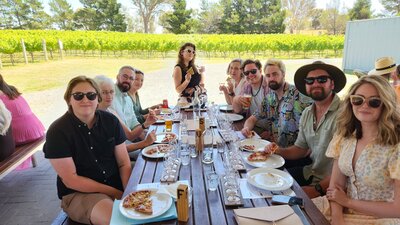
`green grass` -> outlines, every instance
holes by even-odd
[[[25,65],[26,64],[19,64],[13,67],[12,66],[1,69],[0,72],[8,84],[15,85],[22,92],[32,92],[46,90],[63,86],[73,77],[80,75],[86,75],[90,77],[101,74],[114,78],[121,66],[128,65],[139,68],[146,72],[157,70],[162,68],[166,64],[161,60],[125,59],[100,59],[76,58],[68,59],[56,61],[43,62]]]

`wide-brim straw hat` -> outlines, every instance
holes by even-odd
[[[374,69],[369,71],[368,74],[369,75],[382,75],[390,73],[396,70],[396,64],[395,60],[391,57],[380,57],[382,58],[378,58],[375,62],[375,67]]]
[[[307,96],[305,80],[304,80],[307,76],[309,72],[318,69],[325,70],[329,75],[334,82],[334,90],[332,90],[336,93],[340,92],[344,87],[346,85],[346,81],[347,81],[346,77],[342,70],[333,65],[327,64],[321,61],[316,61],[312,63],[301,67],[296,71],[294,78],[295,85],[298,90],[303,94]]]

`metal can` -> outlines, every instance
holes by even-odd
[[[169,100],[165,99],[163,100],[163,104],[162,108],[169,108],[168,105],[168,101]]]

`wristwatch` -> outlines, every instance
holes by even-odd
[[[321,185],[319,184],[321,183],[316,183],[314,187],[317,192],[322,196],[324,196],[326,193],[323,189]]]
[[[144,131],[146,128],[143,122],[141,125],[141,126]]]

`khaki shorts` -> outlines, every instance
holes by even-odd
[[[111,199],[110,197],[104,194],[100,193],[84,193],[76,192],[62,197],[61,203],[61,207],[72,220],[78,222],[87,224],[91,224],[90,219],[91,214],[92,210],[96,204],[100,201],[104,199]]]

